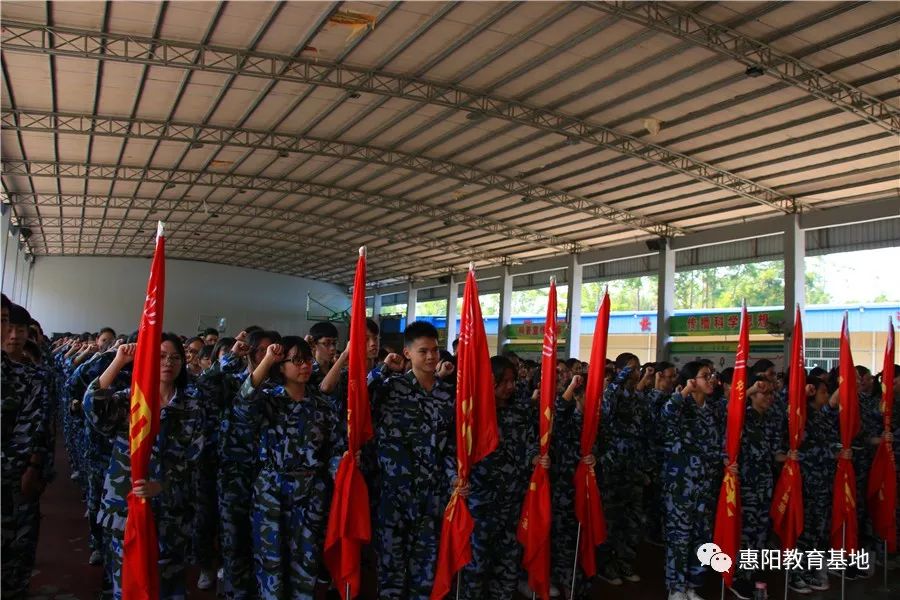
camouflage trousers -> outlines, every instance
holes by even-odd
[[[416,498],[407,490],[386,489],[382,488],[376,513],[373,518],[375,547],[378,558],[378,598],[397,600],[424,600],[429,598],[434,578],[438,544],[438,529],[440,525],[440,513],[432,497]]]
[[[551,579],[559,586],[568,590],[572,585],[573,566],[577,556],[578,528],[578,521],[575,514],[573,471],[556,477],[552,481],[551,504],[552,509],[551,546]],[[582,573],[580,567],[576,572],[575,589],[583,589],[587,586],[581,585]]]
[[[475,528],[471,537],[472,561],[462,570],[460,596],[469,600],[489,600],[511,598],[515,592],[518,579],[522,550],[516,538],[517,528],[521,507],[517,499],[510,498],[506,501],[479,505],[471,505],[470,509],[475,523]]]
[[[769,534],[771,527],[770,511],[773,491],[771,482],[763,482],[756,484],[741,482],[741,548],[761,551],[769,547]],[[756,573],[756,570],[746,570],[738,568],[735,577],[752,582]]]
[[[604,484],[601,490],[608,529],[607,542],[601,548],[601,563],[605,566],[611,566],[616,571],[633,570],[638,547],[643,538],[645,519],[643,508],[644,504],[644,477],[643,473],[623,468],[617,468],[604,473]]]
[[[712,483],[700,484],[682,480],[678,482],[667,482],[665,490],[665,527],[666,557],[665,576],[667,587],[670,592],[684,592],[689,588],[702,588],[706,567],[701,565],[696,555],[696,551],[699,546],[712,540],[711,526],[715,508],[716,495],[712,488]]]
[[[103,530],[102,526],[98,524],[98,513],[100,509],[102,497],[106,466],[101,462],[94,460],[87,460],[88,470],[86,479],[87,485],[86,501],[90,533],[89,542],[89,546],[92,551],[102,551],[103,547]]]
[[[158,567],[160,582],[160,600],[184,600],[186,596],[186,560],[185,552],[189,538],[189,529],[186,524],[177,519],[161,519],[157,514],[157,525],[159,549]],[[107,559],[111,575],[113,600],[122,600],[122,573],[124,542],[124,531],[107,527],[108,539],[108,548]]]
[[[21,494],[19,481],[15,480],[10,481],[4,480],[2,484],[2,527],[0,531],[2,538],[0,580],[3,598],[17,599],[25,598],[35,560],[39,529],[40,515],[39,502],[26,500]]]
[[[256,577],[260,598],[267,600],[312,600],[324,542],[327,506],[327,488],[322,477],[314,472],[286,473],[265,469],[259,473],[254,485],[252,521],[252,535]]]
[[[249,467],[242,464],[225,464],[220,466],[218,480],[218,493],[219,513],[221,521],[221,543],[224,573],[225,595],[229,600],[244,600],[256,598],[256,583],[253,575],[252,560],[253,551],[250,513],[251,505],[251,476]]]

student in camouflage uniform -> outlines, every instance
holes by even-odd
[[[839,447],[838,410],[830,405],[827,386],[820,378],[809,375],[807,379],[807,419],[798,451],[803,485],[804,527],[797,541],[797,549],[805,553],[814,550],[822,551],[830,547],[829,526],[833,484],[836,466],[836,452]],[[790,589],[806,595],[810,590],[823,591],[829,588],[826,570],[806,570],[792,571],[789,581]]]
[[[0,405],[2,456],[0,463],[2,483],[2,509],[0,513],[0,535],[2,539],[0,578],[3,597],[16,600],[25,598],[34,562],[39,528],[39,497],[45,485],[44,470],[48,462],[47,423],[44,413],[47,393],[43,380],[32,377],[25,365],[14,361],[4,348],[2,352],[2,401]],[[2,340],[8,340],[11,328],[25,328],[30,318],[24,308],[12,304],[4,294],[2,300]]]
[[[532,462],[537,445],[534,427],[536,414],[529,404],[515,401],[515,367],[509,359],[495,356],[491,360],[493,374],[499,441],[498,448],[474,466],[469,478],[471,490],[468,505],[476,525],[471,539],[472,561],[464,569],[461,576],[461,597],[473,600],[509,598],[515,593],[521,555],[521,547],[515,538],[521,509],[521,499],[525,496],[533,467]]]
[[[662,361],[654,365],[654,387],[647,392],[646,400],[649,422],[648,440],[650,448],[648,452],[647,468],[646,472],[649,482],[644,494],[644,506],[647,536],[649,542],[655,545],[664,546],[663,538],[664,524],[662,485],[662,474],[665,454],[664,443],[664,429],[661,423],[660,416],[663,406],[674,390],[677,373],[675,366],[671,362]]]
[[[875,379],[866,367],[856,366],[858,381],[860,432],[853,444],[853,459],[857,488],[857,515],[860,549],[865,549],[873,556],[877,556],[883,551],[881,540],[876,536],[868,506],[867,490],[869,473],[884,429],[880,398],[874,391]],[[875,574],[875,563],[873,559],[868,570],[859,570],[859,577],[868,578]]]
[[[604,484],[601,490],[608,527],[608,539],[601,549],[600,560],[601,566],[600,577],[613,585],[620,585],[623,579],[630,582],[638,582],[641,578],[634,572],[634,563],[644,530],[643,497],[645,486],[650,482],[647,473],[651,448],[648,442],[648,434],[651,424],[645,392],[655,381],[655,370],[649,366],[641,378],[638,358],[632,353],[622,353],[615,359],[616,377],[605,389],[603,397],[601,426],[604,451],[600,458]]]
[[[370,387],[374,435],[372,442],[378,470],[376,490],[378,504],[372,520],[374,544],[378,558],[378,598],[383,599],[424,599],[429,597],[434,577],[441,517],[456,477],[454,418],[454,387],[440,378],[453,374],[452,364],[444,363],[442,372],[435,374],[439,358],[437,330],[429,323],[417,321],[408,325],[404,333],[404,356],[412,363],[412,370],[402,375],[403,357],[390,353],[381,368],[372,371]]]
[[[700,598],[695,589],[702,587],[705,572],[696,555],[697,547],[712,540],[711,528],[717,497],[716,482],[723,469],[723,444],[725,424],[725,404],[714,404],[710,399],[713,389],[709,368],[697,362],[687,362],[679,372],[679,387],[664,405],[661,414],[662,423],[665,428],[665,461],[663,478],[666,519],[666,562],[665,575],[670,600],[695,600]]]
[[[268,346],[266,355],[243,385],[234,410],[235,422],[251,430],[259,440],[258,457],[259,470],[253,485],[252,523],[256,577],[260,596],[266,600],[296,598],[312,600],[324,538],[328,505],[326,480],[331,479],[330,466],[342,450],[337,439],[337,417],[330,404],[315,387],[307,385],[312,369],[312,354],[309,345],[301,337],[287,336],[280,343]],[[260,387],[268,379],[269,386]]]
[[[151,478],[132,487],[131,478],[129,437],[130,389],[113,392],[111,387],[122,368],[133,360],[137,344],[126,344],[119,347],[115,358],[106,371],[90,385],[84,401],[84,411],[90,425],[103,434],[114,438],[112,456],[105,479],[99,518],[110,535],[108,558],[113,566],[113,598],[119,600],[122,595],[121,585],[123,540],[129,492],[150,500],[157,525],[159,552],[160,599],[178,599],[186,598],[185,583],[186,554],[191,537],[192,510],[196,503],[196,471],[203,463],[203,454],[212,450],[208,442],[214,423],[206,416],[198,390],[189,386],[183,347],[179,339],[172,334],[163,334],[161,346],[160,379],[160,429],[152,450],[149,470]]]
[[[338,330],[332,322],[316,322],[311,328],[305,339],[312,350],[314,360],[310,384],[318,387],[325,376],[329,373],[337,358]]]
[[[761,376],[757,376],[748,382],[750,386],[747,392],[749,403],[746,407],[738,463],[739,467],[742,522],[741,548],[756,550],[768,548],[768,539],[770,528],[770,511],[774,486],[772,463],[785,461],[784,442],[778,435],[783,429],[778,419],[782,416],[772,409],[774,391],[769,380]],[[731,590],[736,597],[747,600],[753,595],[756,571],[738,569]]]
[[[253,553],[251,519],[252,483],[256,474],[256,442],[251,429],[235,416],[233,409],[241,386],[265,355],[269,344],[281,342],[281,337],[276,331],[265,331],[257,328],[246,334],[239,334],[232,351],[223,354],[218,362],[218,370],[211,369],[219,383],[222,411],[218,441],[218,495],[221,520],[221,544],[223,559],[225,594],[229,600],[246,600],[258,597],[253,568]]]

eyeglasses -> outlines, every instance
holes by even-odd
[[[282,364],[290,363],[296,366],[299,366],[305,364],[312,364],[312,358],[298,357],[294,357],[282,361]]]
[[[177,364],[181,362],[181,356],[177,354],[160,354],[160,360],[161,364],[171,363],[173,364]]]

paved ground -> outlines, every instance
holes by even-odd
[[[69,479],[68,465],[60,446],[57,450],[59,476],[48,488],[42,499],[43,518],[36,565],[31,586],[31,600],[94,600],[101,586],[101,568],[88,566],[87,526],[77,486]],[[665,600],[666,595],[662,579],[663,549],[647,545],[641,549],[642,566],[637,571],[643,579],[640,583],[614,587],[602,582],[594,583],[590,598],[606,600]],[[883,572],[879,569],[876,577],[865,581],[856,581],[847,583],[846,596],[847,600],[894,600],[900,597],[900,570],[890,571],[889,585],[894,592],[883,591]],[[832,587],[830,591],[803,596],[790,592],[789,599],[805,598],[812,600],[840,600],[840,580],[831,579]],[[782,574],[774,574],[766,580],[769,586],[769,598],[773,600],[784,598],[784,580]],[[720,580],[711,575],[701,595],[707,600],[717,600],[720,596]],[[189,598],[214,600],[214,594],[196,590],[196,570],[189,572]],[[375,596],[371,591],[363,596],[374,600]],[[371,589],[371,575],[367,580]],[[725,598],[734,598],[726,592]]]

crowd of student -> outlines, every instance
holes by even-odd
[[[92,553],[90,563],[104,567],[103,597],[121,598],[122,547],[129,492],[151,501],[158,529],[161,598],[185,598],[187,565],[200,566],[199,589],[218,586],[228,600],[310,598],[329,589],[322,553],[334,474],[346,446],[347,352],[339,353],[338,332],[332,323],[317,323],[302,337],[249,326],[233,339],[208,329],[201,337],[162,336],[160,360],[160,431],[153,447],[149,479],[131,484],[128,434],[131,369],[137,339],[105,328],[98,333],[45,338],[38,323],[4,296],[2,310],[2,591],[5,598],[24,597],[34,561],[40,520],[39,495],[54,476],[55,437],[63,436],[73,475],[83,492]],[[696,555],[697,547],[712,540],[712,522],[724,467],[740,472],[743,527],[741,548],[774,548],[768,512],[779,467],[788,454],[785,378],[769,360],[758,360],[751,369],[741,450],[737,465],[728,466],[723,453],[727,402],[733,369],[716,372],[712,361],[691,361],[678,370],[669,362],[641,365],[634,354],[624,353],[600,367],[573,360],[557,362],[558,387],[550,455],[538,458],[537,413],[540,368],[509,353],[491,358],[500,442],[461,488],[477,524],[472,539],[473,561],[462,571],[460,598],[510,599],[517,590],[530,596],[520,565],[522,551],[514,533],[534,464],[550,469],[553,512],[552,557],[553,595],[568,594],[576,553],[573,474],[580,460],[596,468],[609,532],[598,556],[599,577],[613,586],[638,581],[637,560],[645,540],[665,547],[665,579],[670,600],[698,600],[705,572]],[[433,583],[441,516],[456,479],[454,355],[439,350],[437,331],[429,323],[413,322],[405,330],[403,348],[382,348],[377,323],[367,320],[367,352],[374,437],[358,457],[370,491],[373,538],[363,560],[376,574],[378,599],[428,598]],[[808,420],[799,453],[803,473],[804,527],[799,550],[827,550],[831,487],[838,449],[837,371],[811,370],[806,385]],[[865,480],[883,434],[880,380],[863,367],[857,367],[862,429],[853,446],[861,547],[881,557],[865,503]],[[605,377],[600,430],[592,456],[582,457],[579,446],[586,378]],[[792,571],[789,587],[800,595],[829,588],[825,571]],[[737,598],[749,598],[757,572],[740,569],[731,591]],[[869,569],[847,569],[847,578],[872,576],[875,560]],[[892,388],[900,398],[900,367]],[[579,594],[590,587],[579,580]]]

